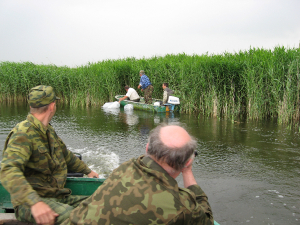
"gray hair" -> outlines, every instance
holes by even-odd
[[[143,75],[144,74],[145,74],[144,70],[140,70],[140,72],[139,73]]]
[[[181,147],[170,147],[165,145],[162,141],[160,136],[161,130],[162,128],[166,126],[167,125],[160,125],[151,131],[151,133],[149,137],[148,146],[148,150],[147,154],[154,157],[157,161],[162,161],[168,164],[169,166],[178,171],[181,171],[184,167],[186,163],[189,159],[194,153],[195,149],[196,151],[197,144],[196,140],[191,136],[191,141],[190,141],[183,146]]]

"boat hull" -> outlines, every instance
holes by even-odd
[[[154,103],[162,101],[161,99],[152,99],[152,104],[146,104],[143,97],[141,97],[140,102],[135,102],[128,100],[124,100],[120,102],[120,105],[123,107],[128,104],[130,104],[134,106],[132,107],[136,110],[150,111],[160,113],[165,113],[171,110],[169,108],[168,106],[154,106]],[[118,102],[120,98],[124,97],[124,95],[116,95],[115,97]],[[179,110],[179,106],[175,106],[174,112]]]
[[[96,189],[101,185],[102,185],[105,180],[105,179],[96,178],[80,177],[68,177],[67,180],[65,187],[71,189],[72,191],[72,195],[85,195],[89,196],[93,194]],[[14,211],[11,201],[10,195],[2,185],[0,181],[0,213],[5,213]]]

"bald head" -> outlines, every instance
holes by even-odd
[[[186,162],[192,155],[196,149],[197,144],[195,140],[188,133],[185,129],[179,126],[171,125],[172,126],[161,125],[153,129],[149,137],[148,148],[147,153],[158,162],[165,162],[171,167],[176,170],[180,170],[184,167]]]
[[[160,133],[160,138],[163,144],[171,148],[180,148],[187,144],[191,139],[190,135],[188,134],[186,130],[179,126],[172,125],[170,126],[166,126],[161,128]]]

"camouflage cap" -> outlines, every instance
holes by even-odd
[[[40,85],[33,88],[32,87],[28,96],[28,101],[29,105],[33,108],[37,108],[45,106],[51,103],[60,98],[56,97],[55,93],[52,87],[50,86]]]

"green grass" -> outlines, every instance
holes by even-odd
[[[235,120],[242,118],[253,119],[260,119],[277,118],[279,123],[292,124],[298,124],[300,116],[299,110],[300,104],[300,87],[299,64],[300,48],[287,49],[283,47],[277,47],[272,50],[251,48],[247,51],[241,51],[235,54],[225,53],[218,55],[191,55],[181,54],[139,59],[131,58],[116,60],[107,60],[75,68],[63,67],[58,67],[54,65],[38,65],[28,62],[21,63],[7,62],[0,63],[0,101],[10,101],[25,100],[29,89],[34,86],[41,84],[53,86],[64,103],[76,107],[99,106],[109,101],[115,101],[114,96],[125,93],[123,86],[128,85],[136,89],[139,82],[139,70],[143,69],[149,77],[154,87],[153,98],[162,98],[162,90],[161,86],[163,82],[168,82],[171,89],[175,90],[175,94],[180,97],[182,113],[195,113],[205,116],[213,116]]]

